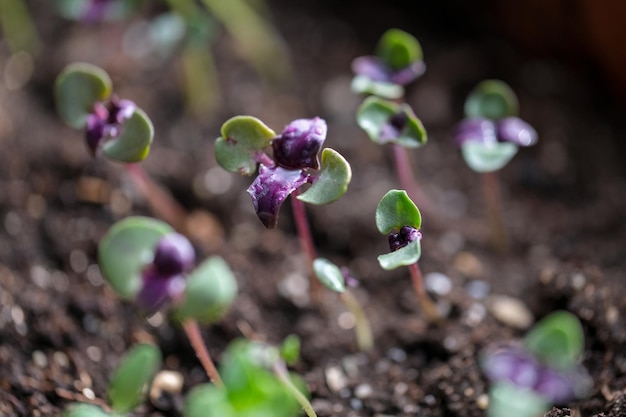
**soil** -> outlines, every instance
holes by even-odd
[[[141,317],[131,303],[120,300],[100,277],[96,256],[97,243],[112,223],[129,215],[154,213],[122,166],[89,157],[78,133],[63,125],[55,112],[52,95],[53,79],[67,63],[79,60],[100,65],[112,74],[119,96],[132,98],[151,116],[156,128],[155,144],[143,167],[190,212],[187,225],[200,256],[218,254],[228,259],[240,283],[240,295],[226,318],[202,331],[216,362],[231,339],[252,333],[274,344],[293,332],[302,339],[302,360],[293,368],[306,379],[318,416],[430,416],[455,417],[484,416],[488,384],[477,365],[478,354],[487,346],[520,338],[534,321],[559,308],[573,312],[583,323],[586,339],[583,361],[594,382],[589,398],[551,409],[548,416],[626,416],[626,294],[623,284],[626,250],[623,108],[590,61],[581,66],[550,57],[527,56],[522,48],[483,28],[484,15],[466,8],[448,9],[453,1],[437,6],[408,2],[303,2],[269,1],[275,23],[291,53],[296,83],[281,85],[266,83],[238,52],[231,38],[218,31],[213,48],[221,90],[218,107],[199,118],[185,112],[179,55],[162,60],[135,60],[120,51],[125,29],[141,18],[156,14],[161,6],[145,7],[129,21],[88,26],[69,22],[55,15],[51,1],[28,2],[43,42],[25,86],[9,82],[24,73],[11,69],[7,44],[0,44],[4,81],[0,86],[0,416],[54,416],[73,401],[105,402],[107,377],[125,350],[136,341],[153,340],[163,349],[164,367],[184,375],[183,392],[139,407],[134,416],[180,416],[183,393],[207,380],[181,330],[161,316]],[[283,208],[278,228],[266,231],[255,215],[245,190],[251,180],[223,172],[216,164],[211,147],[222,122],[234,114],[254,114],[278,131],[292,119],[319,115],[329,122],[327,145],[340,151],[352,164],[353,179],[347,194],[333,205],[307,208],[319,254],[349,268],[361,283],[353,292],[365,307],[375,333],[376,347],[369,353],[358,352],[348,318],[336,294],[327,293],[319,305],[307,301],[307,266],[294,229],[288,202]],[[447,320],[437,325],[428,323],[415,298],[407,270],[382,271],[375,258],[388,250],[386,238],[377,233],[373,222],[376,204],[387,190],[399,187],[393,172],[391,149],[370,143],[353,119],[360,99],[349,91],[351,59],[370,52],[381,32],[396,25],[420,37],[429,71],[406,95],[429,131],[429,144],[409,154],[425,197],[421,268]],[[519,93],[522,117],[537,128],[541,141],[533,148],[523,149],[500,174],[504,218],[512,245],[507,253],[496,252],[488,244],[480,177],[468,169],[450,139],[450,130],[461,117],[464,96],[480,80],[490,77],[505,79]]]

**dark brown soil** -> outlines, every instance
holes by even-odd
[[[191,212],[188,222],[200,255],[224,255],[236,273],[242,291],[226,319],[202,331],[217,361],[228,342],[250,331],[276,344],[293,332],[302,338],[302,359],[295,369],[306,378],[318,416],[437,416],[448,417],[483,416],[488,385],[477,365],[477,356],[485,346],[523,336],[525,327],[553,310],[565,309],[577,315],[585,327],[586,343],[583,361],[595,383],[589,399],[550,410],[549,416],[626,416],[626,292],[623,284],[626,262],[626,186],[623,167],[624,112],[591,63],[574,67],[550,57],[527,56],[514,45],[481,29],[484,19],[463,8],[445,10],[452,2],[420,8],[410,2],[296,2],[270,1],[272,14],[291,52],[297,83],[277,86],[266,85],[236,51],[232,40],[222,33],[213,47],[219,73],[222,106],[198,119],[186,115],[180,85],[181,65],[176,56],[159,63],[134,61],[121,52],[122,35],[131,21],[85,27],[56,17],[49,1],[33,1],[31,9],[43,40],[31,80],[19,89],[7,87],[8,47],[0,42],[0,59],[5,79],[0,89],[0,416],[53,416],[74,400],[103,402],[108,375],[126,349],[137,341],[154,340],[166,357],[164,367],[184,374],[185,391],[206,379],[182,331],[158,316],[146,321],[129,302],[120,301],[100,276],[95,255],[98,241],[113,222],[132,214],[153,213],[120,165],[89,158],[78,133],[64,126],[53,109],[52,86],[56,74],[69,62],[80,60],[100,65],[112,73],[119,96],[132,98],[151,115],[157,132],[153,149],[143,166]],[[329,122],[327,145],[340,151],[352,164],[353,180],[347,194],[336,204],[308,209],[319,254],[349,267],[362,284],[354,292],[365,307],[375,331],[376,349],[366,354],[357,351],[352,330],[345,328],[344,306],[329,292],[319,306],[304,300],[307,270],[287,203],[276,230],[265,230],[256,218],[245,190],[251,180],[226,173],[216,166],[211,147],[222,122],[234,114],[253,114],[278,130],[292,119],[319,115]],[[398,187],[391,162],[391,150],[373,145],[356,125],[353,115],[360,99],[349,91],[351,59],[368,53],[383,30],[396,25],[417,34],[424,47],[429,72],[406,95],[429,131],[429,144],[410,154],[431,209],[424,213],[421,270],[437,282],[452,283],[450,291],[436,297],[449,316],[441,325],[428,324],[418,305],[406,270],[387,272],[378,267],[376,256],[387,251],[386,238],[376,231],[373,218],[377,202],[387,190]],[[500,173],[505,219],[511,238],[511,250],[506,254],[495,253],[487,243],[480,178],[466,167],[448,134],[462,113],[463,98],[475,83],[489,76],[504,79],[519,92],[522,116],[539,130],[540,144],[524,150]],[[136,416],[180,416],[181,396],[175,396],[166,406],[149,403],[137,410]],[[146,8],[140,14],[149,15],[158,11]]]

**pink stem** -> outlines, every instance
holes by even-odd
[[[197,357],[201,363],[210,380],[216,385],[223,386],[223,383],[218,371],[213,362],[206,346],[202,338],[198,323],[194,320],[190,319],[183,322],[183,327],[192,347],[195,352]]]
[[[417,262],[408,266],[411,275],[412,283],[418,299],[424,312],[432,322],[437,322],[441,321],[441,317],[437,310],[436,306],[428,295],[425,289],[421,272],[421,271]]]
[[[310,279],[310,292],[313,299],[319,301],[321,296],[321,285],[314,276],[313,263],[317,256],[305,208],[304,203],[297,198],[299,194],[299,190],[295,190],[291,195],[292,208],[293,214],[301,245],[308,259]]]
[[[483,182],[483,189],[489,229],[490,240],[493,248],[505,254],[508,250],[509,244],[508,235],[504,223],[502,215],[502,207],[501,202],[502,200],[499,180],[497,172],[487,172],[482,174]]]
[[[407,150],[406,148],[394,143],[393,148],[396,172],[398,178],[401,186],[407,193],[412,200],[414,200],[417,205],[425,211],[430,212],[431,205],[428,199],[423,192],[422,192],[415,179],[415,175],[412,169]]]

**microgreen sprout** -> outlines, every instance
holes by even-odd
[[[364,56],[356,58],[352,63],[352,69],[355,74],[352,84],[353,91],[360,93],[368,93],[382,97],[394,99],[401,98],[404,94],[404,87],[412,82],[424,73],[426,68],[423,58],[422,49],[417,39],[408,33],[398,29],[389,29],[382,36],[378,43],[375,56]]]
[[[248,190],[258,217],[268,229],[277,226],[280,207],[287,197],[291,195],[294,217],[302,245],[307,254],[311,270],[316,254],[303,202],[318,205],[328,204],[337,200],[344,194],[351,179],[351,168],[347,161],[336,151],[330,148],[322,149],[327,133],[326,121],[318,117],[310,119],[297,119],[288,124],[279,136],[258,119],[251,116],[235,116],[224,123],[221,129],[221,136],[216,140],[215,149],[216,159],[224,169],[244,175],[253,175],[259,166],[258,173]],[[307,183],[311,185],[306,191],[300,193],[300,188]],[[311,279],[313,290],[316,281]],[[318,158],[321,150],[321,162]]]
[[[169,305],[175,319],[181,323],[208,375],[213,382],[219,383],[220,378],[201,338],[197,322],[211,323],[219,319],[231,305],[236,295],[237,287],[236,281],[229,267],[222,258],[214,256],[196,266],[194,249],[185,237],[177,233],[168,225],[163,222],[145,217],[129,217],[115,224],[102,239],[99,245],[99,260],[103,275],[113,288],[121,297],[132,300],[149,315]]]
[[[306,396],[306,387],[303,380],[297,375],[289,372],[281,352],[288,351],[289,359],[298,359],[298,345],[293,338],[288,338],[281,349],[259,342],[240,339],[231,343],[227,349],[220,366],[224,384],[220,386],[205,384],[194,387],[186,397],[184,413],[185,417],[235,417],[239,416],[260,417],[270,416],[275,417],[291,417],[297,414],[298,404],[303,408],[308,417],[317,416]]]
[[[419,188],[407,152],[407,148],[419,148],[427,142],[427,134],[421,122],[415,115],[411,107],[404,101],[404,86],[413,81],[425,71],[420,43],[411,35],[398,29],[389,29],[381,38],[377,48],[378,56],[368,56],[355,59],[352,66],[355,74],[352,86],[354,92],[374,94],[364,100],[357,112],[356,118],[359,125],[376,144],[393,144],[395,170],[402,188],[408,190],[410,196],[429,210],[430,205],[429,201]]]
[[[147,157],[153,140],[154,132],[152,123],[144,111],[137,107],[135,103],[127,99],[121,99],[112,94],[112,82],[110,77],[102,68],[86,63],[74,63],[67,66],[56,79],[55,88],[56,107],[63,120],[71,127],[83,131],[86,145],[91,155],[95,157],[103,156],[113,161],[123,163],[128,173],[157,214],[181,231],[185,229],[186,212],[169,194],[153,181],[137,163]]]
[[[584,346],[584,337],[581,324],[575,316],[565,311],[559,311],[546,316],[531,329],[524,339],[522,344],[502,346],[485,352],[481,361],[482,368],[493,384],[490,390],[490,399],[488,413],[489,417],[499,417],[513,412],[517,417],[536,417],[544,414],[552,404],[564,404],[572,400],[584,398],[591,387],[591,381],[587,372],[578,362]]]
[[[126,353],[114,371],[109,382],[108,391],[108,404],[99,405],[83,403],[74,403],[61,415],[65,417],[120,417],[128,415],[138,405],[145,399],[146,387],[152,380],[161,365],[161,354],[158,348],[151,344],[143,343],[134,346]]]
[[[358,300],[347,287],[357,280],[351,276],[347,268],[341,269],[329,260],[324,258],[318,258],[314,261],[313,265],[316,278],[327,288],[339,294],[342,301],[352,314],[355,320],[355,328],[357,343],[360,350],[366,351],[372,348],[373,344],[373,339],[371,327],[366,315]]]
[[[382,197],[376,210],[376,227],[381,234],[388,235],[389,245],[391,252],[378,257],[379,264],[383,269],[392,270],[402,266],[408,266],[411,276],[414,289],[423,310],[431,321],[439,321],[441,317],[436,306],[430,298],[425,290],[422,275],[418,263],[421,256],[421,215],[419,210],[404,190],[391,190]]]
[[[482,174],[485,199],[488,216],[491,242],[496,249],[506,251],[508,247],[508,238],[502,218],[500,187],[496,172],[507,164],[517,152],[520,146],[531,146],[537,142],[537,133],[529,124],[517,117],[518,109],[518,100],[512,89],[500,80],[487,80],[480,83],[470,94],[465,103],[466,118],[458,124],[454,136],[455,143],[461,147],[463,157],[471,169]]]

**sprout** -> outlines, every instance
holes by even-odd
[[[584,346],[584,338],[581,325],[576,317],[564,311],[560,311],[551,314],[536,324],[526,336],[522,346],[514,345],[502,346],[483,353],[481,364],[485,374],[493,383],[490,393],[491,398],[488,415],[492,417],[499,417],[503,408],[508,409],[513,403],[520,417],[536,417],[548,410],[551,404],[563,404],[574,399],[580,399],[587,395],[591,384],[587,371],[577,363]]]

